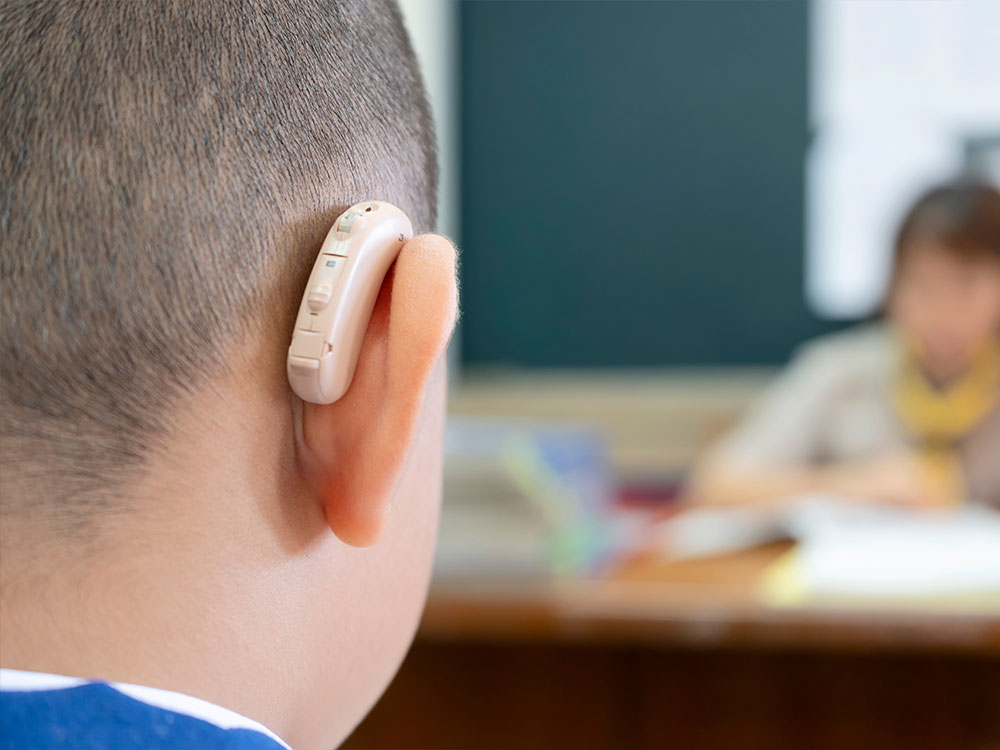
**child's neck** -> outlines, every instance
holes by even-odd
[[[121,512],[95,518],[93,526],[75,536],[62,536],[36,521],[5,524],[3,550],[0,566],[0,666],[162,688],[204,699],[254,719],[286,738],[298,710],[292,694],[275,691],[292,674],[301,674],[307,686],[311,656],[295,645],[309,642],[308,602],[296,580],[328,575],[330,565],[321,540],[331,537],[320,509],[311,518],[281,510],[304,505],[292,477],[280,474],[292,465],[289,420],[279,405],[258,411],[214,403],[197,404],[196,417],[178,441],[150,462],[149,471],[126,494]]]

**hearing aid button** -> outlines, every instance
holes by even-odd
[[[322,357],[326,350],[326,346],[323,332],[304,331],[306,330],[295,330],[289,352],[290,356],[306,358],[318,360]]]
[[[317,313],[323,310],[329,303],[332,297],[333,289],[333,283],[328,279],[324,279],[312,287],[308,293],[307,302],[309,308],[313,313]]]
[[[343,232],[349,232],[354,219],[358,216],[354,213],[345,213],[340,219],[338,223],[338,231]]]
[[[290,356],[288,359],[288,369],[295,375],[307,377],[319,370],[320,361],[316,359],[312,359],[296,356]]]
[[[363,215],[351,211],[341,216],[337,224],[337,231],[346,234],[357,234],[364,231],[365,227],[368,223]]]
[[[353,212],[347,212],[340,219],[337,226],[337,231],[344,233],[350,233],[352,230],[359,231],[363,230],[366,223],[364,219],[360,214]]]

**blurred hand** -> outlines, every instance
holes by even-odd
[[[887,505],[895,507],[918,509],[938,509],[951,506],[954,502],[932,478],[914,454],[903,453],[889,455],[858,463],[832,469],[832,484],[836,492],[848,499]]]

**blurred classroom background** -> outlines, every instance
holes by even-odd
[[[440,229],[460,245],[463,318],[451,352],[452,387],[439,550],[424,622],[400,673],[346,748],[1000,748],[1000,518],[986,505],[918,514],[855,508],[846,514],[816,496],[770,508],[700,506],[684,483],[706,450],[737,423],[803,343],[877,317],[890,279],[894,232],[906,208],[931,185],[959,177],[1000,184],[1000,3],[816,0],[809,2],[525,2],[402,0],[436,113],[442,165]],[[998,465],[1000,442],[979,451]]]

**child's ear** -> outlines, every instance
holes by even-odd
[[[303,454],[300,467],[321,503],[331,530],[344,542],[358,547],[376,543],[386,524],[396,486],[419,429],[424,398],[437,364],[443,357],[455,324],[457,310],[456,251],[447,239],[434,235],[421,235],[407,242],[384,280],[364,338],[354,377],[345,395],[330,405],[303,402]]]

